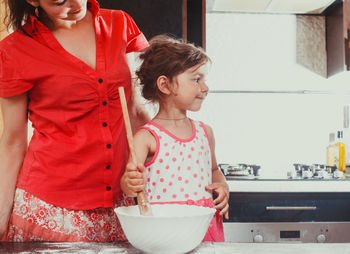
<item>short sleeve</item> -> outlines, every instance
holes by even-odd
[[[0,97],[9,97],[21,94],[27,91],[33,87],[33,83],[25,81],[22,77],[21,73],[22,73],[20,61],[21,58],[10,53],[14,52],[10,50],[7,51],[0,49]]]
[[[126,53],[135,52],[139,51],[148,46],[148,44],[147,40],[144,35],[139,29],[132,18],[126,13],[124,12],[122,13],[125,15],[126,23],[127,43]]]

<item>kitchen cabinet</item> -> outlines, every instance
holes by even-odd
[[[121,9],[131,15],[140,29],[145,35],[147,39],[149,39],[158,34],[170,34],[176,37],[196,44],[205,48],[205,22],[206,0],[121,0],[102,0],[98,2],[102,8],[113,9]]]
[[[350,221],[350,198],[349,193],[317,193],[282,193],[278,192],[274,193],[267,193],[263,192],[255,193],[238,193],[230,192],[230,206],[229,210],[230,218],[227,222],[305,222],[316,221],[320,222],[331,221]]]
[[[349,14],[350,8],[349,4],[350,0],[346,0],[342,1],[337,1],[328,8],[320,15],[297,15],[296,36],[296,62],[303,66],[320,75],[327,78],[341,71],[350,70],[349,43],[350,13]]]

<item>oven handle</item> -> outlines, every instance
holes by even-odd
[[[315,210],[318,208],[315,206],[268,206],[267,205],[266,210],[270,211],[279,210]]]

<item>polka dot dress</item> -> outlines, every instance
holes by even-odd
[[[147,179],[146,192],[150,202],[173,202],[180,201],[210,199],[212,194],[205,190],[205,186],[211,184],[212,175],[211,172],[211,165],[212,167],[210,145],[207,133],[204,125],[202,122],[191,120],[193,131],[193,135],[188,139],[182,139],[178,138],[157,124],[151,121],[142,127],[150,131],[156,139],[157,145],[157,149],[154,156],[150,162],[145,165],[148,175]]]

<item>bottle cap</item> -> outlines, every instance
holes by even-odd
[[[337,134],[338,139],[339,138],[343,138],[343,131],[338,131]]]

